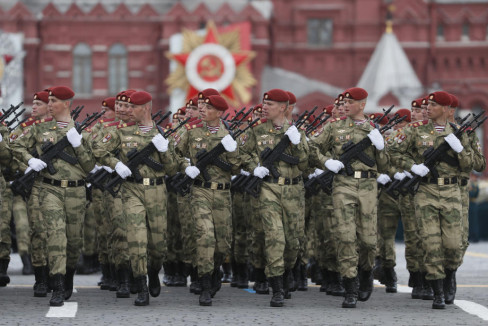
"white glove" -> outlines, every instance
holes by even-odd
[[[91,173],[95,173],[101,169],[103,167],[96,165],[95,166],[90,172]]]
[[[394,179],[401,181],[402,180],[406,177],[406,174],[403,172],[396,172],[394,175]]]
[[[375,147],[379,150],[383,150],[384,148],[384,141],[383,137],[379,131],[378,129],[374,129],[368,133],[368,136]]]
[[[377,177],[377,182],[383,185],[388,184],[386,183],[391,182],[391,178],[386,174],[380,174],[378,178]]]
[[[255,168],[253,174],[255,174],[253,175],[262,179],[263,178],[269,174],[269,170],[265,167],[259,166]]]
[[[237,142],[233,139],[231,135],[227,135],[221,139],[221,142],[227,152],[233,152],[236,150],[237,146]]]
[[[412,174],[408,171],[407,172],[406,170],[402,172],[405,173],[406,177],[413,178]]]
[[[329,170],[335,173],[338,173],[343,167],[344,169],[344,164],[340,161],[338,160],[330,159],[325,162],[325,167]]]
[[[428,174],[430,170],[422,163],[423,164],[414,164],[411,169],[412,172],[419,176],[423,177]]]
[[[74,127],[69,130],[68,131],[66,135],[68,140],[74,149],[80,146],[81,145],[82,135],[78,133],[78,132]]]
[[[31,158],[30,160],[29,158],[28,165],[29,167],[37,172],[38,172],[47,167],[47,164],[43,161],[37,158]]]
[[[103,169],[110,173],[113,173],[113,169],[108,166],[102,166]]]
[[[460,153],[464,148],[459,139],[452,133],[451,133],[445,137],[444,138],[445,140],[456,153]]]
[[[151,141],[158,151],[162,153],[166,152],[168,149],[168,147],[169,141],[160,134],[157,134],[157,135],[153,137]]]
[[[289,127],[285,133],[285,135],[287,135],[290,140],[291,143],[295,145],[298,145],[300,142],[301,135],[300,134],[296,127],[296,126],[293,125]]]
[[[190,178],[194,179],[200,174],[200,170],[195,166],[188,166],[185,170],[186,176],[187,174]]]
[[[3,140],[3,138],[1,134],[0,135],[0,142],[4,141]]]
[[[250,173],[242,169],[241,169],[240,173],[245,176],[250,176]]]
[[[308,179],[311,179],[315,177],[315,173],[312,173],[308,175]]]
[[[121,178],[126,179],[127,177],[132,175],[132,173],[130,169],[123,163],[119,161],[116,165],[115,167],[115,171],[118,173]]]
[[[25,174],[26,174],[32,170],[32,168],[31,167],[27,167],[24,173]]]
[[[324,170],[316,168],[314,174],[316,176],[318,176],[322,174],[323,172],[324,174]]]

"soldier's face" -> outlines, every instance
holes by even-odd
[[[201,118],[204,108],[205,104],[203,99],[198,99],[198,109],[199,115]]]
[[[67,101],[61,100],[53,96],[49,96],[48,108],[49,114],[55,118],[63,114],[68,110],[69,110],[69,101]]]
[[[36,118],[41,117],[48,115],[48,104],[47,104],[44,102],[39,100],[35,100],[33,101],[32,110],[32,117]]]
[[[446,107],[442,106],[435,102],[431,101],[429,101],[427,108],[427,114],[429,119],[436,120],[441,119],[447,116]]]
[[[424,120],[423,111],[423,109],[419,108],[412,108],[411,115],[412,122],[413,121],[419,121]]]
[[[188,106],[186,112],[186,117],[197,118],[199,117],[199,110],[197,106]]]
[[[130,120],[136,122],[140,122],[144,119],[146,111],[146,106],[144,105],[130,105],[131,107],[131,111],[129,115],[130,116]]]
[[[214,122],[218,120],[222,115],[223,112],[216,109],[212,106],[208,104],[204,104],[203,107],[201,118],[203,121],[208,122]]]
[[[342,117],[346,115],[345,112],[345,110],[344,103],[341,103],[341,105],[340,103],[338,107],[337,105],[337,110],[338,118]]]
[[[119,102],[119,104],[120,105],[116,106],[116,114],[119,119],[125,122],[129,121],[130,119],[129,114],[131,110],[130,105],[129,103],[125,102]]]
[[[111,108],[106,107],[102,107],[102,110],[105,110],[105,112],[103,116],[102,115],[102,119],[107,120],[116,118],[115,117],[115,111],[110,109]]]
[[[364,102],[357,101],[352,99],[345,99],[344,103],[345,115],[352,118],[359,118],[363,115]]]
[[[263,109],[262,107],[263,115],[264,117],[268,119],[273,120],[283,115],[286,109],[286,103],[271,101],[265,100],[263,103]]]

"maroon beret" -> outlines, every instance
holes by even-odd
[[[203,90],[198,94],[198,99],[204,99],[212,95],[220,95],[220,92],[219,94],[218,90],[212,88],[208,88]]]
[[[273,101],[278,102],[287,102],[290,100],[289,96],[286,91],[279,89],[273,89],[263,94],[263,100]]]
[[[178,109],[177,114],[181,115],[185,115],[186,113],[186,107],[182,107]]]
[[[412,101],[411,106],[413,108],[421,108],[422,104],[423,98],[419,98],[417,99]]]
[[[408,117],[403,121],[410,122],[411,122],[411,111],[407,109],[403,108],[401,109],[400,109],[396,112],[399,116],[400,118],[404,116]]]
[[[35,100],[39,100],[47,104],[49,101],[48,96],[49,98],[49,93],[46,91],[35,92],[33,99]]]
[[[118,101],[128,102],[129,96],[133,93],[137,91],[130,89],[128,90],[124,90],[117,94],[116,99]]]
[[[452,101],[450,106],[452,107],[450,108],[457,108],[459,106],[459,102],[457,97],[455,95],[451,94],[449,94],[451,97],[451,101]]]
[[[324,108],[324,113],[325,111],[327,115],[332,115],[332,111],[334,107],[334,105],[330,105]]]
[[[344,94],[344,98],[356,100],[362,100],[366,98],[367,98],[368,94],[367,91],[362,88],[354,87],[346,90]]]
[[[116,109],[115,108],[115,97],[111,97],[104,99],[102,102],[102,106],[106,107],[112,110]]]
[[[137,91],[129,95],[129,97],[128,102],[135,105],[143,105],[151,101],[152,101],[152,97],[148,92],[142,91]]]
[[[209,96],[204,98],[204,102],[212,106],[217,110],[221,111],[225,111],[228,109],[228,105],[224,98],[219,95],[211,95]]]
[[[262,113],[262,104],[258,104],[254,106],[253,111],[255,111],[259,113]]]
[[[427,96],[423,98],[421,102],[421,105],[424,106],[424,105],[427,106],[428,104],[429,96]]]
[[[345,92],[340,94],[339,94],[337,98],[339,101],[339,102],[343,101]]]
[[[450,106],[452,102],[452,100],[450,94],[446,92],[442,91],[438,91],[436,92],[430,93],[428,99],[442,106]]]
[[[67,100],[72,99],[75,95],[75,94],[70,88],[63,86],[55,86],[57,87],[52,87],[49,92],[49,96],[53,96],[61,100]]]
[[[288,94],[289,100],[289,104],[296,104],[297,100],[295,95],[291,92],[287,91],[286,93]]]
[[[198,97],[194,97],[190,99],[189,100],[186,105],[186,107],[193,106],[197,107],[198,105]]]

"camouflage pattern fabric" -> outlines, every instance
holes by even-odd
[[[30,226],[31,234],[30,240],[31,244],[31,254],[32,264],[34,267],[47,266],[47,228],[40,209],[39,197],[40,189],[40,185],[39,181],[36,181],[33,186],[27,205]]]
[[[12,212],[15,225],[16,236],[19,255],[30,254],[30,230],[27,212],[27,206],[25,200],[21,196],[15,195],[13,197]]]

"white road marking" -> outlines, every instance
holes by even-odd
[[[477,316],[485,321],[488,321],[488,308],[482,305],[478,304],[477,303],[465,300],[459,300],[455,299],[454,304],[461,308],[462,309],[466,312]]]
[[[64,318],[74,318],[76,315],[78,307],[78,303],[76,302],[65,302],[63,306],[59,307],[50,307],[45,317]]]

